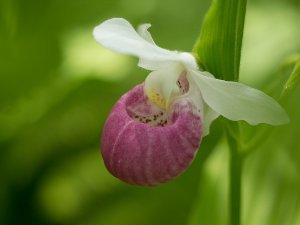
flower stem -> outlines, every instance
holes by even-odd
[[[240,145],[239,144],[239,140],[235,137],[239,137],[239,129],[238,124],[233,122],[228,124],[230,127],[231,132],[228,132],[228,128],[226,129],[227,137],[228,142],[230,150],[229,175],[230,175],[229,182],[230,180],[229,195],[229,201],[230,207],[229,205],[230,213],[230,225],[240,225],[241,217],[241,189],[242,167],[242,157],[239,150]],[[232,132],[232,127],[235,131],[235,135],[233,137]]]

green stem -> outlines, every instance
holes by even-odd
[[[245,145],[241,148],[243,149],[242,153],[242,157],[245,158],[250,154],[254,152],[261,147],[261,146],[273,133],[273,129],[270,127],[266,127],[266,128],[259,130],[256,132],[256,136],[250,141]]]
[[[228,132],[228,127],[226,128],[227,132],[227,138],[230,150],[230,160],[229,173],[230,177],[229,179],[230,183],[229,192],[229,196],[230,196],[229,200],[230,208],[229,206],[230,212],[230,225],[240,225],[241,217],[241,189],[242,167],[242,157],[239,150],[240,145],[239,147],[238,139],[236,139],[236,136],[239,136],[239,129],[238,124],[234,123],[229,124],[231,132]],[[235,131],[235,135],[233,137],[232,134],[232,127],[233,127]]]

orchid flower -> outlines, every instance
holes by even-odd
[[[212,74],[199,70],[195,57],[190,53],[166,50],[156,45],[148,31],[150,24],[143,24],[136,31],[129,22],[121,18],[113,18],[102,23],[94,29],[93,34],[97,42],[109,49],[121,53],[135,56],[139,58],[138,66],[151,71],[144,83],[138,85],[121,97],[112,110],[104,126],[101,141],[101,148],[104,162],[108,170],[116,177],[130,184],[148,186],[156,185],[172,179],[181,174],[194,159],[203,137],[209,134],[209,128],[212,122],[220,115],[230,120],[236,121],[243,120],[252,125],[263,123],[274,125],[280,125],[288,122],[288,117],[285,112],[277,102],[262,92],[241,83],[216,79]]]

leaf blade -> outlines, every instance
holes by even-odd
[[[212,3],[209,11],[206,16],[203,24],[200,36],[195,45],[193,51],[200,65],[206,70],[215,75],[216,78],[227,80],[233,80],[237,81],[239,76],[239,72],[241,53],[242,42],[247,0],[217,0]]]

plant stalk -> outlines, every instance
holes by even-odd
[[[230,150],[229,174],[229,186],[230,184],[229,191],[229,203],[230,215],[229,213],[230,219],[230,225],[240,225],[241,223],[241,187],[242,169],[243,163],[242,156],[240,152],[240,146],[237,137],[239,137],[239,129],[238,124],[234,123],[230,123],[231,128],[234,127],[235,133],[234,137],[233,135],[232,137],[232,131],[230,132],[226,132],[227,134],[228,142]],[[226,130],[228,131],[228,127]]]

